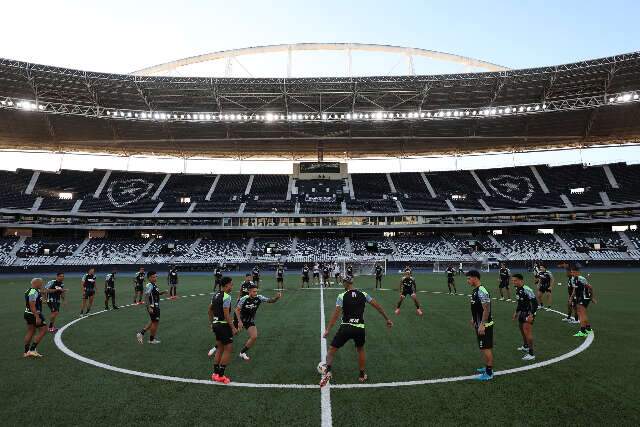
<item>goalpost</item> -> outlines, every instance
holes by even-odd
[[[457,274],[461,269],[463,273],[474,269],[483,272],[489,272],[490,270],[488,259],[484,259],[479,261],[435,261],[433,265],[433,272],[438,273],[444,273],[450,264],[454,269]]]
[[[341,274],[346,276],[347,266],[350,265],[353,267],[353,276],[362,276],[367,275],[371,276],[375,275],[375,269],[376,265],[381,265],[383,270],[383,274],[386,275],[387,269],[387,260],[384,258],[373,258],[369,259],[364,259],[349,261],[343,261],[341,267]]]

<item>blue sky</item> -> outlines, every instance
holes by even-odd
[[[0,41],[0,57],[93,70],[113,72],[128,72],[150,65],[206,52],[259,45],[304,42],[360,42],[418,47],[474,57],[513,68],[556,64],[640,50],[640,28],[636,21],[640,15],[640,0],[578,1],[445,1],[328,1],[316,2],[283,0],[275,2],[263,1],[110,1],[57,1],[5,2],[2,6],[4,36]]]

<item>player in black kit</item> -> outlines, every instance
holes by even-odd
[[[475,379],[483,381],[491,380],[493,377],[493,355],[492,351],[493,345],[493,327],[494,323],[492,319],[491,306],[491,298],[489,293],[484,286],[481,285],[480,274],[477,270],[471,270],[466,273],[467,279],[467,283],[473,288],[471,296],[471,311],[472,317],[470,322],[476,333],[479,348],[485,362],[485,367],[477,370],[479,374]]]
[[[146,331],[150,331],[148,344],[159,344],[160,340],[156,339],[156,336],[159,325],[160,317],[160,308],[159,304],[161,295],[167,294],[167,291],[160,291],[157,286],[157,274],[153,271],[149,271],[147,277],[149,282],[146,287],[145,292],[145,301],[147,310],[151,321],[141,330],[137,334],[136,336],[139,343],[143,345],[143,337]]]
[[[304,288],[306,283],[306,287],[309,287],[309,277],[310,269],[307,264],[305,264],[302,269],[301,284],[301,288]]]
[[[48,331],[54,333],[58,330],[55,327],[55,322],[60,310],[60,300],[62,299],[66,305],[65,294],[66,290],[64,288],[64,273],[60,272],[56,274],[56,279],[50,281],[45,285],[44,289],[46,293],[47,304],[50,310],[51,314]]]
[[[452,265],[449,265],[446,270],[448,291],[451,296],[452,292],[452,287],[453,289],[453,294],[456,294],[457,292],[455,284],[455,277],[456,271]]]
[[[342,324],[334,337],[328,350],[320,384],[323,388],[332,378],[332,365],[335,353],[349,340],[353,339],[358,354],[359,374],[359,382],[365,382],[368,378],[365,371],[366,357],[364,348],[366,336],[365,331],[364,313],[366,303],[371,304],[384,318],[388,328],[392,327],[393,323],[388,317],[383,308],[367,293],[353,287],[353,278],[348,276],[343,279],[344,293],[338,295],[335,309],[322,336],[326,338],[342,313]]]
[[[545,308],[545,295],[547,296],[546,301],[546,308],[549,309],[552,303],[552,287],[554,283],[554,279],[552,275],[546,268],[542,263],[538,267],[538,287],[537,296],[538,302],[541,308]]]
[[[220,289],[220,285],[222,277],[223,277],[222,272],[221,266],[217,266],[215,269],[214,274],[214,287],[213,291],[215,292]]]
[[[513,274],[511,280],[515,287],[515,295],[517,303],[516,309],[513,315],[512,319],[518,321],[520,330],[523,340],[523,345],[517,349],[526,353],[522,359],[526,361],[535,360],[532,329],[538,307],[538,302],[532,289],[524,284],[524,277],[520,274]]]
[[[214,371],[211,377],[213,381],[225,384],[229,384],[231,380],[225,376],[225,369],[231,358],[233,347],[233,337],[238,332],[233,322],[231,315],[231,293],[233,285],[231,277],[222,277],[220,280],[220,290],[214,294],[208,309],[209,322],[216,338],[216,346],[219,351],[215,351],[214,366]]]
[[[271,303],[275,303],[282,297],[282,293],[277,293],[275,297],[269,298],[259,294],[256,286],[252,283],[248,288],[248,293],[238,300],[235,310],[235,315],[234,326],[240,331],[245,328],[250,336],[238,356],[245,361],[251,360],[247,354],[249,350],[256,342],[258,335],[257,327],[255,324],[255,319],[258,308],[262,302]]]
[[[571,280],[572,296],[580,322],[580,330],[573,336],[580,337],[585,337],[592,333],[592,329],[587,314],[587,309],[591,301],[597,303],[591,284],[580,273],[580,268],[574,265],[571,269]]]
[[[84,275],[81,280],[82,292],[82,302],[80,316],[88,314],[92,306],[94,300],[96,280],[94,268],[90,268],[87,274]]]
[[[25,304],[24,318],[27,324],[27,331],[24,338],[24,350],[23,357],[43,357],[37,350],[37,347],[46,333],[44,326],[46,322],[42,310],[42,299],[41,290],[43,286],[43,280],[40,278],[33,278],[30,287],[24,294]],[[33,339],[36,330],[38,330],[38,335]]]
[[[144,286],[145,272],[144,267],[140,267],[139,272],[135,275],[133,280],[134,284],[134,297],[133,304],[143,304],[142,299],[144,290]]]
[[[324,263],[322,267],[322,285],[323,287],[327,287],[329,286],[330,276],[330,267],[328,263]]]
[[[413,300],[416,307],[416,311],[417,315],[421,316],[423,315],[423,311],[417,298],[416,291],[416,284],[415,280],[411,275],[411,270],[405,270],[404,275],[400,282],[400,298],[395,309],[395,313],[397,316],[400,312],[400,307],[402,303],[406,296],[410,296]]]
[[[501,263],[499,273],[499,283],[498,281],[499,287],[500,299],[501,301],[505,300],[505,292],[507,297],[505,301],[511,301],[511,298],[509,286],[511,274],[510,270],[506,267],[505,263]]]
[[[383,267],[378,262],[375,267],[375,287],[376,289],[380,288],[381,290],[382,286],[382,281],[384,273]]]
[[[177,297],[178,274],[178,271],[176,266],[175,265],[170,267],[168,274],[169,295],[169,299],[176,299]]]
[[[114,270],[105,277],[105,285],[104,289],[105,297],[105,310],[109,310],[109,299],[111,299],[113,309],[120,309],[116,304],[115,299],[115,289],[116,271]]]
[[[252,271],[252,280],[255,285],[259,288],[260,284],[260,270],[258,266],[259,265],[255,265]]]
[[[282,264],[278,264],[276,268],[276,289],[284,290],[284,268]]]

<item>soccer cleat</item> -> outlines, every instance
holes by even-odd
[[[214,347],[210,349],[207,354],[209,356],[207,357],[211,357],[215,354],[216,350],[216,347]]]
[[[535,360],[535,356],[530,354],[525,354],[522,358],[523,361],[528,361]]]
[[[521,346],[517,348],[517,350],[527,352],[529,351],[529,348],[524,346]]]
[[[591,329],[590,329],[586,331],[588,335],[589,334],[593,334],[593,330]]]
[[[498,300],[503,301],[505,300],[504,297],[502,297]]]
[[[588,333],[580,331],[577,332],[577,333],[572,336],[577,337],[584,337],[588,336]]]
[[[562,321],[565,322],[570,322],[571,319],[569,318],[563,318]]]
[[[368,376],[365,372],[364,376],[359,377],[359,382],[363,383],[367,381],[368,380]]]
[[[23,358],[27,358],[30,357],[28,350],[27,352],[24,352],[23,354]]]
[[[226,385],[227,383],[228,385],[231,381],[229,377],[225,376],[219,376],[219,382]]]
[[[118,306],[114,306],[113,308],[114,310],[118,310],[120,308]]]
[[[424,315],[422,314],[424,314],[422,309],[418,308],[416,311],[417,315],[422,316]]]
[[[161,342],[160,340],[156,339],[152,340],[149,340],[148,343],[151,344],[160,344]]]
[[[575,320],[570,321],[570,323],[575,324],[579,324],[580,322],[581,321],[577,320],[573,319]]]
[[[240,353],[239,356],[239,358],[244,360],[246,361],[250,361],[250,357],[245,353]]]
[[[488,381],[492,379],[493,379],[493,375],[488,375],[486,372],[482,373],[474,378],[474,380],[481,381]]]
[[[51,333],[55,333],[54,334],[58,331],[58,328],[54,327],[50,328],[49,327],[49,332]]]
[[[476,371],[481,374],[486,372],[486,368],[484,367],[480,368],[477,368]]]
[[[545,308],[546,311],[550,311],[552,309],[548,306],[546,307]]]
[[[141,344],[143,344],[143,336],[139,331],[136,335],[137,341]]]
[[[109,307],[107,306],[105,306],[104,310],[107,311],[109,310]]]
[[[326,372],[323,376],[320,381],[320,387],[323,387],[327,385],[330,381],[332,377],[332,373],[330,372]]]
[[[38,358],[43,357],[42,353],[41,355],[37,350],[31,350],[27,353],[29,357],[34,357]]]
[[[212,381],[217,382],[219,382],[220,377],[217,373],[213,373],[211,376]]]
[[[398,315],[400,314],[400,309],[398,308],[396,308],[394,312],[397,316]]]

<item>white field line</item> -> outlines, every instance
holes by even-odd
[[[328,384],[321,388],[321,426],[326,427],[332,427],[332,414],[330,392],[331,384]],[[325,316],[323,290],[324,289],[320,288],[320,319],[321,353],[321,360],[326,362],[327,348],[327,340],[323,336],[325,325]]]

